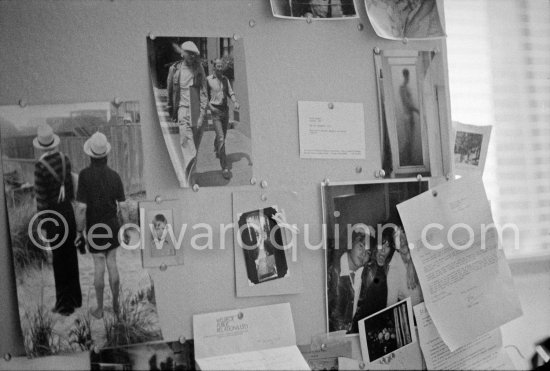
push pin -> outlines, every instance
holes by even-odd
[[[334,105],[332,102],[328,104],[328,108],[332,110],[333,108],[334,110]]]
[[[306,22],[309,24],[311,24],[313,19],[313,17],[311,13],[307,13]]]
[[[406,37],[402,39],[402,43],[405,44],[409,43],[408,42],[408,37],[407,39]]]
[[[234,35],[233,33],[233,40],[237,41],[238,40],[241,38],[240,35],[235,33]]]
[[[183,336],[180,336],[178,340],[180,344],[183,344],[187,341],[185,336],[181,335]]]
[[[93,351],[95,354],[99,354],[100,350],[99,346],[98,345],[94,345],[93,350]]]
[[[240,311],[237,316],[239,320],[242,320],[244,317],[244,313]]]
[[[375,47],[373,50],[375,54],[379,55],[380,53],[381,52],[379,47]]]
[[[326,186],[328,186],[330,182],[329,178],[328,177],[324,179],[323,182]]]
[[[360,362],[358,365],[360,369],[364,369],[365,367],[365,363],[364,362]]]
[[[25,98],[21,98],[18,102],[18,104],[21,108],[25,108],[27,105],[28,104],[26,99]]]
[[[253,185],[255,185],[257,182],[256,178],[252,177],[250,180],[250,184]]]
[[[163,272],[167,270],[167,265],[163,263],[163,264],[160,265],[159,270]]]
[[[436,190],[433,190],[432,193],[433,197],[437,197],[438,193]]]
[[[321,346],[321,351],[326,351],[327,349],[327,345],[324,343],[322,343]]]
[[[333,214],[335,218],[341,217],[339,216],[341,215],[340,211],[336,210]]]
[[[386,175],[385,171],[382,169],[379,171],[379,176],[382,178],[384,178]]]
[[[361,23],[360,22],[357,26],[358,31],[362,31],[364,29],[364,25]]]
[[[358,174],[362,172],[362,168],[361,166],[357,166],[355,169],[356,173],[358,173]]]
[[[151,32],[149,32],[148,36],[151,40],[155,40],[156,36]]]
[[[265,202],[266,200],[267,202],[267,195],[263,194],[261,196],[261,200]]]
[[[200,188],[198,184],[194,184],[192,188],[194,192],[198,192]]]
[[[421,174],[417,174],[416,178],[420,183],[422,180],[422,175]]]
[[[11,361],[12,356],[11,355],[10,353],[6,353],[3,358],[5,358],[3,359],[7,362]]]
[[[159,195],[158,194],[155,198],[155,202],[158,204],[161,204],[163,200],[161,196]]]
[[[249,20],[249,27],[253,28],[256,24],[256,21],[254,19],[250,19],[252,20]]]
[[[113,103],[116,107],[120,106],[120,105],[122,102],[120,98],[118,97],[114,97],[113,102]]]
[[[260,184],[262,189],[263,187],[264,189],[268,187],[268,184],[266,180],[262,180]]]

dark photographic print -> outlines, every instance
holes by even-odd
[[[403,227],[397,211],[396,205],[420,194],[428,189],[428,182],[414,179],[404,179],[399,181],[360,183],[347,182],[324,184],[322,188],[324,211],[324,222],[326,226],[326,268],[327,312],[329,332],[344,330],[350,333],[358,333],[358,321],[409,296],[414,304],[422,302],[423,298]]]
[[[90,356],[91,370],[149,370],[153,371],[160,370],[195,370],[195,366],[193,340],[188,340],[183,343],[178,341],[168,342],[154,342],[122,347],[101,349],[98,353],[91,351]]]
[[[359,322],[361,347],[363,358],[365,362],[373,362],[416,341],[416,334],[413,327],[413,320],[411,302],[409,298],[374,314],[364,319]]]
[[[424,39],[445,37],[445,33],[442,26],[436,0],[365,0],[365,4],[369,19],[377,35],[387,39]]]
[[[457,175],[464,175],[471,172],[476,173],[483,173],[484,166],[487,158],[489,140],[492,126],[479,126],[463,124],[459,122],[453,122],[455,136],[454,143],[454,155],[455,171]]]
[[[238,222],[239,232],[245,261],[246,271],[250,286],[256,285],[268,281],[284,277],[289,273],[284,249],[286,243],[284,239],[284,235],[280,228],[276,228],[278,224],[274,216],[278,213],[276,205],[264,209],[251,211],[238,215]]]
[[[161,339],[152,281],[142,266],[139,249],[126,249],[123,244],[139,246],[140,237],[137,232],[121,228],[127,223],[139,223],[137,202],[145,197],[139,102],[95,103],[0,107],[0,119],[2,162],[12,249],[13,253],[20,318],[26,351],[29,356],[45,356],[64,352],[88,350],[95,346],[114,346]]]
[[[200,186],[248,185],[252,175],[251,138],[244,47],[243,40],[230,37],[156,37],[147,39],[149,65],[153,91],[160,125],[171,161],[181,188],[191,187],[196,184]]]
[[[357,15],[354,0],[271,0],[272,11],[274,16],[280,18],[301,19],[334,19],[357,18]]]

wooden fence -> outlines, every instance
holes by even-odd
[[[140,124],[131,124],[127,125],[107,126],[99,130],[107,136],[108,140],[112,147],[108,157],[108,165],[120,175],[123,183],[126,195],[136,194],[141,192],[145,192],[145,186],[143,178],[143,154]],[[83,145],[88,138],[84,137],[66,136],[61,136],[61,141],[59,149],[70,158],[73,172],[78,173],[90,164],[90,158],[83,152]],[[27,182],[33,185],[34,181],[34,164],[35,160],[29,159],[17,159],[4,157],[4,162],[9,163],[14,167],[18,169],[18,176],[21,183]]]

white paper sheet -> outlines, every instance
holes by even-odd
[[[8,361],[4,359],[0,359],[0,370],[61,370],[90,370],[90,363],[89,352],[81,352],[69,355],[57,356],[51,356],[35,358],[19,357],[14,357]]]
[[[309,366],[296,346],[285,347],[256,351],[237,353],[213,357],[198,359],[196,361],[201,370],[310,370]]]
[[[398,209],[411,247],[411,254],[424,295],[426,306],[442,338],[451,351],[471,342],[480,336],[520,316],[522,312],[517,294],[514,289],[512,279],[502,251],[498,250],[499,242],[496,228],[491,228],[493,221],[489,205],[482,182],[480,178],[465,177],[442,185],[398,205]]]
[[[366,151],[365,125],[363,107],[362,103],[321,102],[299,101],[298,106],[300,145],[300,157],[316,159],[365,159]]]
[[[202,370],[221,369],[296,369],[308,370],[309,366],[296,345],[296,339],[290,304],[280,304],[197,315],[193,316],[193,328],[196,362]]]
[[[472,342],[459,348],[452,352],[450,351],[441,338],[426,308],[425,303],[422,303],[414,307],[415,316],[417,320],[420,344],[426,363],[428,370],[470,370],[474,369],[491,370],[509,370],[514,369],[514,365],[503,348],[500,329],[494,330],[483,335]]]

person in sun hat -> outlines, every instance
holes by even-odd
[[[184,186],[190,186],[197,159],[197,154],[203,131],[203,122],[206,117],[206,110],[208,102],[205,72],[201,63],[200,53],[196,45],[191,41],[187,41],[181,44],[181,53],[182,59],[170,66],[167,81],[167,91],[168,95],[167,108],[171,119],[178,124],[186,179]]]
[[[38,231],[44,242],[48,242],[52,251],[52,261],[56,294],[56,301],[52,312],[67,316],[73,313],[75,309],[81,306],[82,298],[79,277],[77,250],[75,245],[76,227],[75,217],[71,201],[75,198],[71,174],[71,162],[66,155],[58,151],[60,139],[48,124],[41,124],[37,130],[37,134],[32,143],[40,155],[38,160],[35,164],[34,177],[34,186],[37,208],[37,212],[43,212],[39,217],[43,223],[42,229]],[[49,221],[52,217],[56,222]]]
[[[97,307],[90,313],[96,318],[102,318],[104,309],[104,282],[105,268],[107,268],[112,296],[113,311],[118,314],[119,276],[116,259],[117,249],[120,245],[118,237],[121,226],[118,217],[118,210],[122,212],[123,217],[127,215],[123,183],[119,174],[107,165],[107,159],[111,149],[111,145],[105,135],[100,132],[96,132],[84,143],[83,150],[90,158],[90,165],[80,172],[77,190],[77,208],[76,217],[78,238],[82,237],[85,230],[87,231],[86,241],[94,262],[94,284],[97,302]]]

